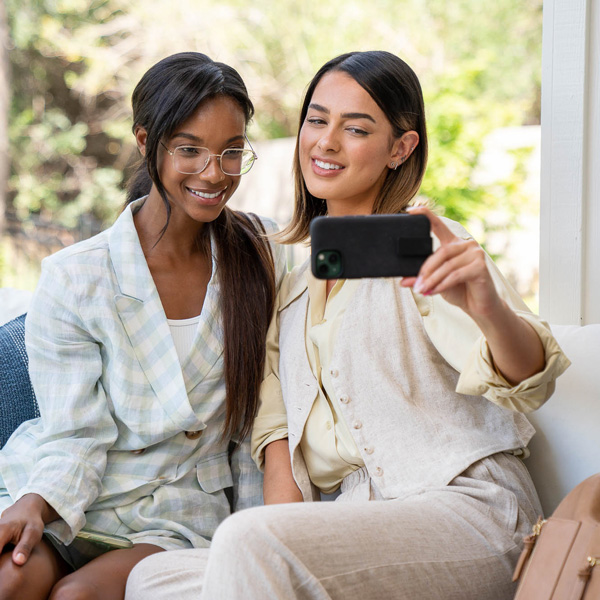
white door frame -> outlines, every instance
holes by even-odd
[[[540,238],[540,314],[553,324],[577,324],[600,323],[600,0],[545,0],[543,7],[542,81],[542,110]]]

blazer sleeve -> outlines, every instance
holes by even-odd
[[[27,484],[19,491],[17,499],[28,493],[38,493],[57,511],[63,521],[53,524],[53,529],[64,543],[69,543],[85,522],[84,512],[100,494],[107,458],[107,450],[117,439],[117,426],[112,416],[101,380],[103,368],[100,346],[89,334],[79,312],[79,302],[93,301],[93,290],[79,290],[64,268],[47,259],[43,262],[41,278],[26,319],[26,340],[31,380],[40,408],[41,424],[34,464]]]

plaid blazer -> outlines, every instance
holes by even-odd
[[[14,502],[26,493],[38,493],[56,509],[62,519],[52,524],[53,532],[66,544],[87,521],[89,526],[104,522],[100,517],[90,522],[90,516],[116,510],[123,525],[118,532],[164,531],[165,536],[186,538],[192,546],[204,546],[219,522],[231,511],[224,490],[233,486],[233,510],[262,503],[262,478],[249,456],[249,439],[230,454],[228,440],[220,440],[224,418],[223,339],[215,258],[196,337],[189,357],[180,365],[161,302],[141,248],[132,217],[143,198],[128,206],[111,228],[92,238],[62,250],[43,261],[41,278],[26,320],[26,340],[31,380],[39,403],[41,416],[20,426],[0,453],[0,495],[8,493]],[[280,280],[284,267],[283,250],[276,246],[275,255]],[[265,221],[267,232],[276,228],[273,222]]]

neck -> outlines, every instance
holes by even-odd
[[[134,215],[134,222],[145,256],[160,254],[184,258],[205,250],[200,246],[201,233],[206,224],[195,221],[178,211],[172,211],[169,220],[167,227],[161,237],[161,233],[167,222],[167,212],[164,202],[154,186],[143,205]]]
[[[345,201],[334,201],[326,200],[327,208],[327,212],[328,216],[336,217],[343,216],[365,215],[369,215],[373,213],[373,203],[370,199],[364,202],[355,203],[351,204]]]

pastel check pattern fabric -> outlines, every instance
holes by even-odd
[[[231,511],[224,489],[233,486],[234,510],[262,503],[262,478],[249,456],[249,439],[230,451],[229,440],[220,440],[224,417],[223,344],[217,264],[213,250],[213,270],[191,354],[180,364],[161,303],[135,230],[133,214],[144,198],[129,205],[112,227],[95,237],[65,249],[43,261],[41,278],[26,320],[26,340],[31,378],[42,416],[20,425],[0,453],[0,510],[30,491],[42,495],[62,517],[48,527],[63,542],[68,544],[83,525],[166,547],[207,546],[218,523]],[[282,248],[274,247],[279,281],[286,266]],[[185,431],[203,431],[198,439],[188,439]],[[274,222],[263,221],[268,233],[276,229]]]

